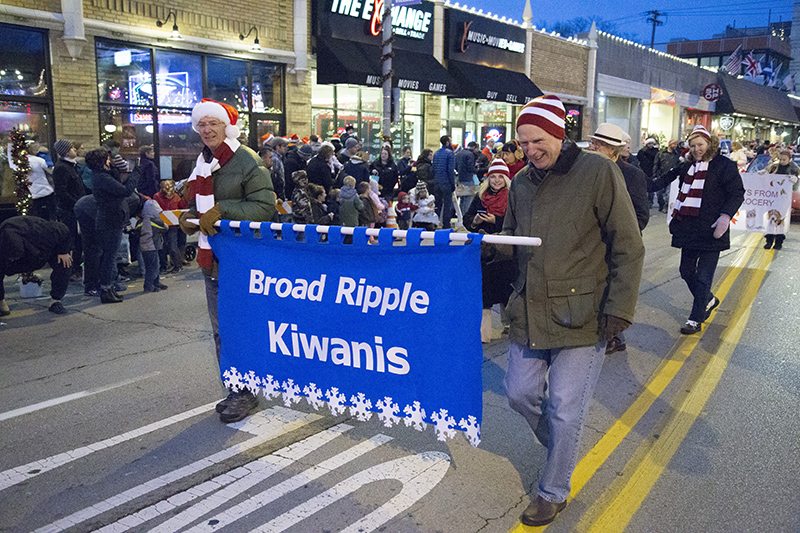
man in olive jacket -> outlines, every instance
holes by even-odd
[[[270,221],[276,213],[276,201],[270,174],[262,160],[254,151],[238,142],[239,130],[237,126],[238,114],[234,107],[204,98],[192,111],[193,129],[199,133],[205,146],[197,161],[189,181],[189,210],[181,215],[180,224],[184,232],[191,234],[198,230],[198,226],[189,222],[188,218],[199,218],[199,229],[203,235],[199,236],[197,261],[205,277],[207,303],[215,344],[217,359],[219,364],[221,349],[218,318],[218,262],[208,242],[208,236],[216,234],[214,223],[220,220]],[[230,391],[227,397],[216,405],[216,409],[223,423],[240,421],[256,408],[258,401],[248,390],[239,392]]]
[[[615,163],[599,154],[583,151],[564,137],[565,110],[557,97],[548,95],[535,99],[522,108],[517,123],[517,137],[530,162],[512,181],[504,223],[503,234],[541,237],[542,247],[518,247],[514,250],[520,273],[506,309],[511,322],[509,360],[505,383],[510,406],[524,416],[541,443],[548,448],[547,461],[541,473],[537,496],[521,516],[522,523],[534,527],[551,523],[565,506],[570,490],[570,478],[576,464],[583,425],[605,355],[606,340],[626,329],[633,321],[645,251],[637,221],[621,172]]]

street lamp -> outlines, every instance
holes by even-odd
[[[256,26],[252,26],[246,35],[242,34],[239,35],[240,40],[244,40],[245,38],[249,37],[251,33],[255,31],[255,38],[252,46],[250,49],[251,52],[258,53],[262,52],[259,42],[258,34],[258,30]]]
[[[157,20],[157,25],[159,28],[165,25],[171,17],[173,19],[173,23],[171,35],[166,39],[176,41],[184,39],[180,34],[178,30],[177,21],[177,12],[171,9],[164,21]]]

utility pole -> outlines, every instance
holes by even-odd
[[[391,133],[392,85],[392,58],[394,54],[392,49],[393,39],[393,29],[391,13],[392,5],[392,0],[384,0],[383,5],[384,11],[382,19],[382,93],[383,101],[382,130],[383,138],[390,137]],[[375,1],[375,10],[380,9],[380,3]]]
[[[667,15],[663,13],[656,10],[652,10],[647,12],[648,15],[652,15],[647,19],[647,22],[651,22],[653,25],[651,40],[650,49],[654,48],[655,35],[656,27],[663,25],[663,21],[659,20],[659,17]]]

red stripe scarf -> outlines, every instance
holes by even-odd
[[[679,219],[685,216],[699,216],[702,199],[702,195],[709,163],[706,161],[700,161],[693,164],[690,168],[680,188],[674,208],[673,216]]]
[[[240,144],[237,140],[228,138],[214,151],[211,161],[206,161],[205,151],[198,156],[195,167],[189,179],[189,201],[195,200],[195,204],[198,216],[201,216],[215,205],[213,181],[213,173],[225,165],[233,156]],[[206,235],[199,234],[197,261],[201,268],[212,269],[213,259],[213,254]]]

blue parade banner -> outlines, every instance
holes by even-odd
[[[219,233],[209,239],[219,263],[219,327],[222,340],[221,367],[225,384],[234,389],[247,388],[270,399],[280,398],[288,407],[303,400],[316,409],[326,407],[336,416],[347,411],[364,422],[376,414],[386,426],[403,424],[421,431],[431,423],[440,441],[452,437],[461,429],[475,447],[479,441],[482,406],[480,319],[481,309],[480,234],[465,244],[451,244],[448,231],[436,231],[433,246],[421,245],[421,230],[409,230],[405,243],[396,243],[389,228],[380,231],[377,244],[369,244],[365,227],[355,228],[352,244],[344,244],[340,227],[331,227],[322,242],[315,226],[307,226],[299,240],[290,223],[281,225],[280,236],[265,222],[255,231],[243,223],[240,233],[224,220]]]

